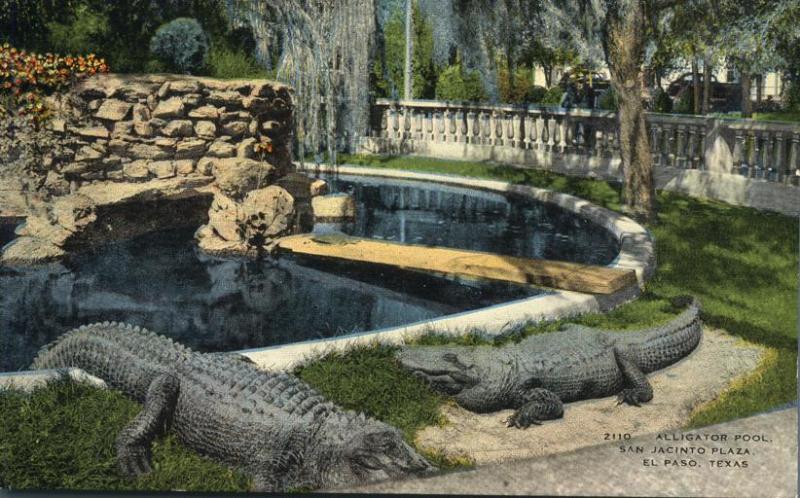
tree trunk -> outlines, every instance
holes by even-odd
[[[692,86],[693,108],[693,114],[700,114],[701,106],[701,93],[700,95],[701,88],[700,77],[698,65],[698,58],[695,52],[692,57],[691,67],[692,73]]]
[[[412,68],[413,46],[413,0],[406,0],[406,4],[405,47],[404,83],[404,99],[408,100],[412,99]]]
[[[542,67],[545,78],[545,85],[548,90],[551,87],[552,83],[552,73],[553,69],[552,66],[547,65],[543,64]]]
[[[655,221],[655,194],[651,153],[642,101],[641,73],[644,57],[646,24],[643,6],[640,0],[620,1],[615,9],[609,9],[607,16],[607,34],[603,41],[613,86],[619,99],[619,141],[624,179],[623,199],[628,210],[632,215],[645,221]]]
[[[756,102],[759,107],[762,102],[763,86],[763,74],[758,74],[755,79],[756,81]]]
[[[741,113],[743,118],[751,118],[752,116],[751,85],[751,73],[742,70],[741,77]]]
[[[704,57],[703,66],[703,88],[702,109],[702,113],[706,114],[710,112],[710,101],[712,69],[711,68],[710,58],[707,53]]]

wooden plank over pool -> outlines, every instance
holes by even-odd
[[[481,278],[595,294],[611,294],[638,282],[634,271],[560,261],[516,257],[468,250],[406,244],[338,235],[322,235],[306,234],[281,238],[277,244],[281,250],[303,255],[354,261],[475,278]]]

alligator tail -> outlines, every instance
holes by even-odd
[[[699,343],[702,336],[702,322],[700,317],[701,305],[695,297],[682,297],[673,300],[673,304],[688,303],[687,308],[677,317],[665,325],[644,330],[625,338],[622,343],[633,356],[639,367],[646,373],[667,367],[685,357],[694,350]]]

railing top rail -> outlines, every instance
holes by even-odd
[[[396,100],[390,99],[377,99],[374,105],[378,107],[403,107],[430,110],[440,109],[445,110],[497,112],[518,113],[543,113],[554,115],[594,118],[616,118],[616,111],[578,108],[565,109],[556,105],[492,104],[474,102],[403,99]],[[758,121],[750,119],[687,115],[646,112],[649,121],[654,123],[676,125],[715,125],[735,130],[745,130],[800,133],[800,123],[773,121]]]
[[[440,109],[489,111],[493,112],[500,111],[514,113],[537,112],[558,115],[571,115],[576,116],[610,118],[616,115],[614,111],[573,108],[567,109],[554,105],[550,106],[546,105],[498,104],[490,104],[470,102],[450,101],[415,100],[403,100],[377,99],[374,104],[379,107],[406,107],[424,109]]]

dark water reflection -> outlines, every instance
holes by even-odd
[[[385,268],[282,257],[275,262],[212,258],[198,252],[193,244],[191,229],[152,233],[133,240],[111,244],[72,256],[67,261],[42,268],[21,270],[0,267],[0,372],[25,368],[40,347],[72,327],[96,321],[122,321],[144,326],[201,351],[223,351],[288,343],[410,323],[533,295],[541,291],[532,288],[498,283],[465,282]],[[610,235],[556,209],[500,197],[470,196],[468,191],[416,187],[402,182],[382,186],[334,180],[334,190],[352,190],[359,199],[360,219],[347,230],[358,235],[415,243],[443,245],[537,257],[554,257],[565,260],[607,263],[617,251]]]

